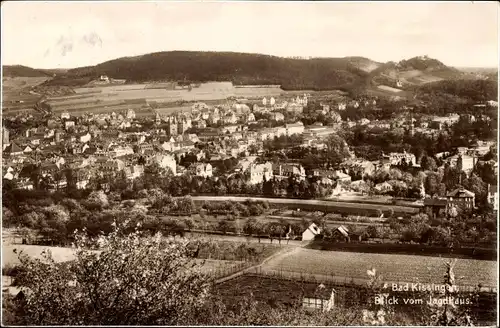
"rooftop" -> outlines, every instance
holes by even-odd
[[[474,193],[463,188],[458,188],[454,190],[448,193],[447,192],[447,197],[451,197],[466,198],[475,197],[475,195]]]
[[[321,299],[326,300],[330,299],[332,292],[336,292],[335,291],[333,287],[322,284],[318,285],[306,284],[304,286],[304,297]]]

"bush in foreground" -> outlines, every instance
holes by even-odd
[[[89,240],[82,234],[76,236],[76,259],[72,262],[61,264],[56,263],[49,252],[44,253],[42,259],[33,259],[22,253],[18,255],[24,270],[18,276],[24,298],[17,305],[14,310],[17,325],[168,325],[184,322],[198,307],[203,305],[209,289],[205,276],[196,268],[187,240],[163,241],[160,235],[152,237],[141,236],[138,231],[123,237],[120,229],[116,227],[112,233],[94,240]],[[97,245],[98,251],[92,251]]]
[[[16,325],[322,325],[339,325],[343,326],[366,325],[471,325],[470,317],[455,307],[446,306],[427,309],[426,314],[417,322],[387,306],[374,304],[372,299],[364,306],[336,308],[329,312],[310,312],[299,307],[284,307],[258,304],[251,295],[241,303],[225,306],[223,300],[211,295],[207,277],[197,267],[193,259],[200,249],[197,244],[181,239],[165,241],[158,233],[154,237],[142,235],[137,230],[129,234],[115,225],[112,234],[91,240],[83,234],[77,234],[75,246],[76,259],[72,262],[56,263],[49,252],[45,253],[42,259],[33,259],[22,253],[18,254],[21,264],[17,275],[23,295],[14,299],[4,296],[3,313],[3,324]],[[370,292],[365,297],[370,298],[377,294],[385,298],[385,286],[373,268],[368,271]],[[447,288],[442,297],[455,296],[453,266],[448,263],[444,283]]]

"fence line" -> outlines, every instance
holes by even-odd
[[[258,266],[246,270],[244,274],[278,279],[283,280],[292,280],[313,283],[324,283],[336,286],[352,287],[361,286],[367,286],[369,279],[353,278],[329,275],[318,275],[302,272],[295,272],[280,270],[264,269]],[[480,286],[482,287],[467,285],[457,285],[458,291],[461,292],[472,293],[478,291],[484,293],[497,293],[497,287],[485,286]],[[408,284],[412,284],[412,282],[392,281],[387,281],[388,285],[394,283],[399,285]]]

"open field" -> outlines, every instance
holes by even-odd
[[[2,86],[4,91],[17,90],[25,88],[29,88],[40,84],[44,82],[50,78],[48,77],[3,77],[2,82]]]
[[[155,108],[154,111],[157,112],[161,115],[167,115],[178,112],[190,112],[191,110],[191,105],[186,105],[184,106],[179,106],[167,107],[163,107]]]
[[[65,262],[73,260],[75,258],[74,253],[74,249],[61,247],[54,247],[31,245],[11,245],[11,246],[2,246],[2,267],[11,267],[20,264],[19,260],[16,254],[14,254],[13,250],[22,251],[31,257],[37,258],[41,258],[41,251],[49,249],[52,253],[52,255],[56,262]],[[241,261],[227,260],[197,259],[196,262],[201,265],[198,269],[202,272],[206,273],[215,277],[220,277],[226,275],[243,268],[245,262]]]
[[[425,75],[421,75],[423,76],[417,76],[405,79],[408,81],[408,82],[419,85],[428,83],[435,82],[443,80],[443,79],[438,77]]]
[[[408,71],[400,72],[399,76],[403,80],[409,83],[416,84],[418,85],[443,80],[443,78],[439,77],[439,72],[433,72],[429,73],[423,72],[419,70],[410,70]]]
[[[69,261],[74,259],[74,249],[70,248],[60,247],[56,247],[33,245],[7,245],[3,244],[2,247],[2,267],[11,265],[15,265],[20,263],[18,257],[13,251],[15,248],[18,252],[22,251],[30,257],[41,258],[41,252],[44,250],[51,250],[52,256],[56,262],[64,262]]]
[[[41,97],[41,95],[37,94],[30,90],[30,88],[38,85],[49,79],[46,77],[3,77],[2,82],[2,111],[4,115],[15,115],[23,112],[28,113],[34,112],[33,108],[36,103]]]
[[[82,87],[74,89],[75,94],[64,96],[50,97],[47,101],[54,112],[68,111],[77,114],[98,111],[100,107],[125,106],[130,101],[141,100],[145,103],[157,102],[162,103],[174,103],[180,101],[186,101],[190,102],[201,101],[207,102],[224,100],[230,97],[245,98],[249,99],[276,96],[294,96],[298,94],[310,93],[318,96],[325,95],[339,95],[341,91],[326,91],[320,92],[303,90],[299,91],[286,91],[277,86],[233,86],[231,82],[207,82],[191,89],[173,89],[171,83],[159,83],[97,86],[91,87]],[[179,110],[184,110],[184,106],[176,106],[180,108],[166,106],[158,109],[159,114],[167,114]],[[132,103],[129,107],[135,109],[136,105]],[[113,111],[121,110],[117,108]],[[105,110],[109,112],[113,110]]]
[[[394,88],[384,85],[379,85],[378,88],[382,90],[394,93],[398,93],[402,92],[402,90]]]
[[[396,93],[381,89],[375,87],[367,89],[367,93],[373,96],[384,97],[394,97],[402,99],[408,99],[411,95],[411,93],[407,91],[404,91]]]
[[[288,256],[270,261],[264,265],[262,269],[280,270],[292,272],[300,272],[311,274],[362,279],[367,279],[367,270],[374,268],[383,276],[385,281],[398,282],[442,283],[447,259],[436,257],[409,255],[382,254],[326,251],[307,249],[302,249]],[[465,259],[457,259],[455,267],[456,285],[473,286],[479,285],[497,287],[496,261],[488,261]]]
[[[198,87],[192,88],[191,90],[183,89],[159,88],[153,84],[143,84],[123,85],[77,88],[74,90],[78,95],[85,96],[91,95],[92,100],[118,101],[144,98],[149,101],[173,102],[182,100],[187,101],[197,101],[225,99],[232,96],[245,97],[256,97],[274,95],[279,95],[283,90],[278,87],[252,87],[236,88],[229,82],[211,82],[207,83],[203,83]],[[88,103],[89,97],[72,97],[59,97],[50,99],[49,102],[54,107],[77,105],[80,103]]]
[[[326,212],[336,212],[348,214],[369,215],[373,215],[378,214],[378,210],[389,213],[388,212],[392,209],[396,215],[407,214],[415,214],[419,212],[419,208],[392,205],[355,203],[314,200],[296,199],[274,198],[244,197],[227,196],[193,196],[192,198],[195,202],[210,201],[236,201],[243,202],[248,200],[257,201],[266,201],[271,204],[285,206],[294,209],[300,208],[306,210],[316,210]]]
[[[236,88],[229,82],[210,82],[208,83],[203,83],[198,87],[191,90],[183,89],[173,89],[167,85],[163,89],[161,84],[140,84],[85,87],[75,89],[76,94],[66,96],[50,97],[47,102],[55,113],[66,111],[78,115],[87,112],[107,112],[118,111],[130,108],[136,109],[139,106],[145,105],[152,102],[165,103],[172,103],[180,101],[212,101],[221,100],[231,97],[259,97],[275,95],[279,95],[284,91],[280,88],[275,86],[269,87],[251,87]],[[161,114],[168,114],[177,111],[189,110],[191,106],[177,106],[171,107],[166,106],[156,109]],[[140,100],[140,104],[134,102]]]

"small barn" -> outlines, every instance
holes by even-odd
[[[348,228],[343,225],[341,225],[334,230],[332,232],[332,238],[335,240],[339,241],[348,242],[350,241],[349,230]]]
[[[330,311],[334,307],[335,303],[335,289],[328,287],[323,284],[321,284],[316,287],[309,288],[305,290],[303,295],[302,304],[303,308],[311,310],[322,310],[323,312]]]
[[[321,232],[320,228],[314,223],[312,223],[302,234],[302,241],[308,241],[313,240],[316,236],[320,234]]]

